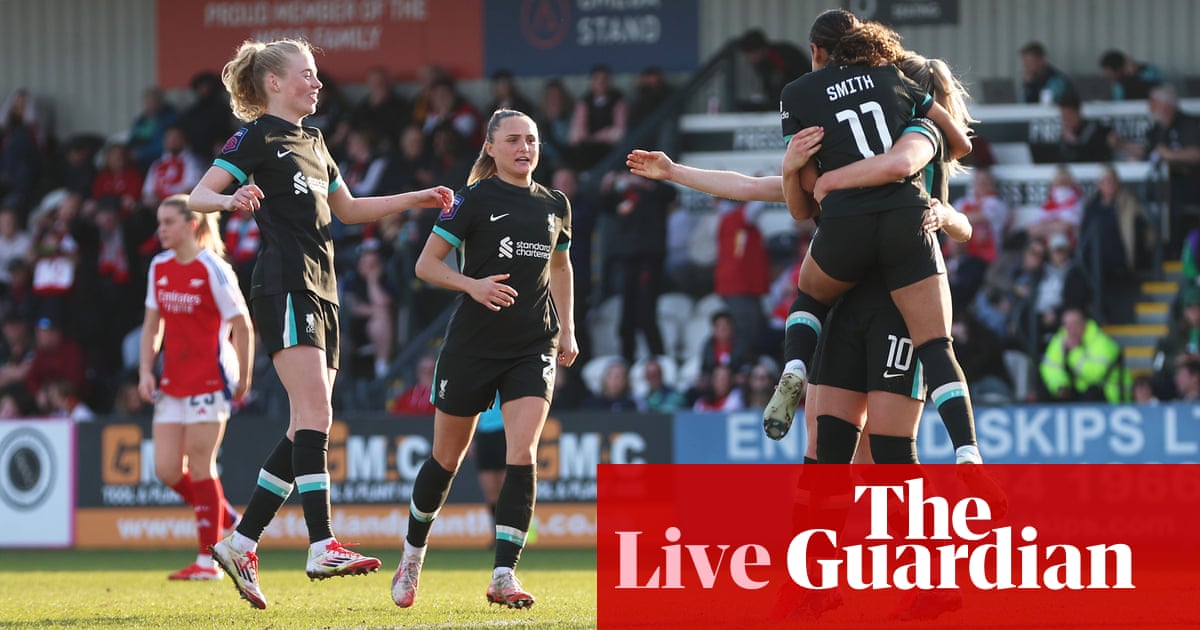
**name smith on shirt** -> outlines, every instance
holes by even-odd
[[[830,101],[834,101],[842,97],[875,87],[871,76],[864,74],[850,77],[827,87],[825,91],[828,96]]]

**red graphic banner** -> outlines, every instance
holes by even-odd
[[[1200,596],[1200,468],[1187,465],[1001,465],[861,466],[770,465],[601,465],[599,473],[597,545],[599,628],[763,628],[800,626],[863,628],[918,627],[1090,628],[1095,627],[1195,627]]]
[[[158,83],[166,88],[185,87],[195,73],[204,70],[219,71],[244,39],[268,41],[285,37],[303,38],[322,49],[316,60],[320,70],[345,84],[362,82],[368,69],[381,65],[399,80],[412,80],[419,66],[432,62],[450,71],[458,79],[472,79],[482,76],[483,59],[482,50],[483,24],[481,0],[457,0],[448,3],[429,0],[209,0],[184,2],[157,0]]]

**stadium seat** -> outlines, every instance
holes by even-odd
[[[694,300],[688,295],[681,293],[668,293],[660,296],[657,305],[657,320],[663,340],[665,353],[675,359],[682,356],[685,327],[694,309]]]
[[[592,354],[598,357],[605,355],[620,355],[619,329],[621,302],[620,296],[613,295],[606,299],[589,312],[587,324],[592,343]]]
[[[692,312],[692,319],[702,319],[707,323],[710,321],[713,315],[721,311],[726,310],[726,303],[722,297],[714,293],[705,296],[695,303],[695,307]]]
[[[710,337],[712,332],[711,321],[709,317],[693,316],[686,326],[684,336],[684,363],[694,358],[698,359],[705,343]]]

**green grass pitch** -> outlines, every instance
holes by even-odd
[[[272,628],[481,628],[514,626],[524,628],[592,628],[596,627],[595,551],[529,548],[523,556],[518,573],[527,589],[538,598],[530,610],[511,610],[486,603],[485,594],[492,564],[491,551],[431,549],[422,573],[419,598],[411,609],[398,609],[390,599],[390,580],[401,553],[397,549],[379,553],[384,565],[378,573],[312,582],[304,575],[304,551],[262,549],[260,556],[260,580],[269,604],[267,610],[254,610],[239,596],[227,577],[218,582],[170,582],[165,577],[194,559],[187,551],[161,551],[0,550],[0,628]]]

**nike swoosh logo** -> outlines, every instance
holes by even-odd
[[[277,151],[277,158],[282,158],[292,153],[292,150],[279,150],[281,151]]]
[[[886,370],[883,374],[883,378],[895,378],[899,377],[904,376],[904,373],[893,373]]]
[[[497,221],[509,215],[511,213],[503,213],[505,214],[497,215],[490,215],[490,221],[493,222]]]

